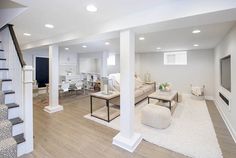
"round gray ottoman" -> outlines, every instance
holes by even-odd
[[[156,128],[161,129],[167,128],[170,124],[171,120],[171,113],[169,109],[165,107],[160,106],[153,104],[147,104],[146,106],[142,108],[141,115],[141,122],[146,125]]]

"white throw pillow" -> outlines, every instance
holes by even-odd
[[[134,79],[137,79],[135,80],[142,84],[145,84],[145,82],[138,76]]]
[[[109,75],[109,79],[112,81],[110,82],[109,83],[110,88],[116,90],[116,91],[120,91],[120,73],[115,73],[117,74],[111,74]]]

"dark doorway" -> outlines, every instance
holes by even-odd
[[[49,83],[49,59],[44,57],[36,57],[36,78],[38,85],[38,87],[43,87],[47,86],[44,84]]]

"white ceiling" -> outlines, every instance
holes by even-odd
[[[8,0],[0,0],[0,28],[7,24],[8,23],[9,23],[17,16],[22,13],[26,9],[25,6],[22,5]]]
[[[0,9],[4,9],[15,8],[26,7],[22,5],[14,2],[13,1],[5,0],[1,0],[0,3]]]
[[[82,34],[93,29],[98,27],[108,21],[113,20],[120,17],[126,16],[132,13],[138,12],[152,8],[164,2],[171,1],[173,0],[138,0],[138,4],[136,0],[66,0],[13,0],[16,2],[24,5],[28,7],[28,10],[26,11],[11,22],[15,25],[15,29],[20,45],[24,44],[68,33],[69,32],[77,30]],[[98,13],[91,13],[86,11],[86,4],[95,4],[98,8]],[[47,23],[52,24],[56,27],[53,29],[48,29],[43,26]],[[26,32],[31,34],[30,38],[22,35]]]
[[[236,22],[225,22],[227,23],[213,24],[201,26],[195,26],[186,28],[176,29],[158,32],[154,32],[146,34],[142,34],[141,36],[144,36],[146,40],[142,41],[136,40],[136,51],[139,52],[152,52],[157,51],[156,48],[161,46],[162,50],[160,51],[168,51],[183,50],[204,49],[208,49],[215,48],[219,42],[220,42],[233,26]],[[192,34],[192,31],[196,29],[200,29],[202,33],[196,34]],[[200,45],[197,47],[193,47],[194,43]]]
[[[163,31],[144,33],[136,35],[136,52],[155,52],[183,50],[206,49],[210,49],[215,48],[218,43],[220,42],[233,26],[234,26],[235,22],[227,22],[223,23],[213,24],[198,26],[193,26],[185,28],[167,30]],[[103,51],[119,53],[119,38],[96,40],[88,42],[81,42],[77,44],[71,45],[65,45],[60,47],[60,51],[82,53],[103,52]],[[196,34],[192,34],[193,29],[200,29],[202,33]],[[141,36],[146,38],[142,42],[137,38]],[[65,51],[64,47],[68,47],[70,49],[67,51]],[[199,44],[199,47],[194,47],[193,44]],[[105,45],[105,42],[109,42],[111,45]],[[87,48],[82,48],[83,44],[87,46]],[[161,50],[157,50],[156,47],[161,47]]]
[[[182,1],[174,0],[97,0],[19,0],[11,0],[28,7],[27,11],[15,18],[12,22],[15,26],[15,30],[22,49],[27,49],[54,44],[60,44],[63,42],[73,40],[86,38],[95,34],[98,35],[98,34],[122,30],[142,26],[149,24],[158,24],[167,21],[189,17],[189,18],[202,15],[210,13],[212,17],[208,19],[209,23],[216,22],[228,21],[236,18],[236,1],[234,0],[180,0]],[[89,4],[95,4],[98,8],[98,12],[94,13],[87,12],[85,8]],[[56,27],[53,29],[48,29],[43,26],[47,23],[53,24]],[[204,16],[201,16],[200,25],[207,22]],[[24,32],[32,34],[30,37],[23,36]],[[224,11],[228,11],[226,15]],[[235,9],[234,12],[230,9]]]

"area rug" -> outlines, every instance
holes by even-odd
[[[143,138],[147,141],[157,145],[190,157],[199,158],[223,158],[222,154],[210,116],[206,105],[205,101],[201,100],[196,100],[192,99],[188,96],[183,96],[183,102],[178,104],[172,116],[172,121],[170,126],[166,129],[157,129],[141,124],[141,110],[148,102],[143,102],[135,107],[135,131],[141,133]],[[90,114],[83,116],[86,118],[114,129],[119,130],[119,117],[108,123],[90,116]]]

